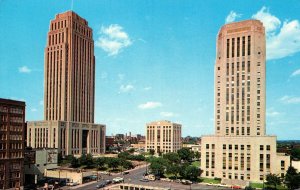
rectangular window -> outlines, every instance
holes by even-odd
[[[242,39],[242,56],[245,56],[245,36],[243,36]]]
[[[227,58],[229,58],[229,53],[230,43],[229,45],[230,42],[229,41],[231,40],[227,39]]]
[[[237,57],[241,56],[240,55],[240,37],[238,37],[237,40]]]
[[[248,36],[248,57],[251,53],[251,36]]]
[[[234,52],[235,44],[235,40],[236,39],[232,38],[232,57],[234,57]]]
[[[250,70],[250,61],[248,61],[247,66],[247,71],[249,74]]]

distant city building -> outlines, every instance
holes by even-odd
[[[222,178],[224,183],[242,184],[246,181],[261,182],[266,179],[266,174],[273,173],[283,176],[288,168],[290,161],[289,157],[276,153],[276,136],[267,136],[265,124],[266,106],[266,53],[265,30],[263,24],[257,20],[248,20],[239,22],[227,24],[222,27],[217,37],[217,52],[215,68],[215,135],[203,136],[201,139],[201,166],[204,171],[203,175],[212,178],[217,177]]]
[[[182,147],[184,147],[188,148],[194,152],[200,152],[201,150],[201,145],[197,144],[183,144]]]
[[[167,121],[157,121],[149,123],[146,126],[146,146],[145,144],[146,150],[144,151],[149,151],[152,149],[157,153],[162,153],[175,152],[180,149],[181,149],[182,146],[181,141],[181,128],[182,128],[181,124],[171,123],[173,122]]]
[[[88,22],[72,11],[57,14],[54,20],[51,21],[48,34],[47,43],[45,50],[45,76],[44,111],[44,121],[36,121],[28,122],[27,131],[27,144],[33,148],[39,148],[43,147],[52,148],[57,148],[62,155],[89,153],[96,155],[105,152],[105,125],[98,124],[94,124],[94,107],[95,91],[95,68],[94,45],[92,29],[88,26]]]
[[[25,102],[5,99],[0,98],[0,189],[19,189],[23,186],[24,176],[24,147],[25,143],[24,138],[25,112]]]
[[[57,149],[48,149],[42,148],[44,149],[25,149],[24,164],[25,183],[28,184],[37,184],[37,182],[43,178],[44,178],[44,175],[45,169],[50,169],[57,168],[58,166],[58,153]]]

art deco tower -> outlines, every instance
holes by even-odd
[[[217,44],[217,55],[215,67],[215,129],[216,135],[245,136],[265,135],[265,93],[266,89],[265,82],[265,62],[266,58],[265,37],[265,32],[263,24],[259,21],[255,20],[249,20],[243,22],[228,24],[222,27],[218,35]]]
[[[224,25],[220,30],[217,37],[217,51],[215,67],[215,135],[202,136],[201,141],[201,164],[205,176],[213,178],[216,177],[222,178],[222,183],[245,185],[250,181],[257,182],[262,182],[267,174],[272,173],[284,175],[289,163],[289,157],[282,155],[276,153],[276,136],[270,136],[266,135],[265,119],[266,107],[266,51],[265,30],[263,24],[257,20],[247,20],[245,21],[237,22]]]
[[[94,42],[92,36],[92,29],[88,26],[88,22],[72,11],[70,11],[56,15],[55,19],[51,20],[48,34],[47,43],[45,50],[45,74],[44,115],[45,120],[56,120],[80,122],[93,123],[94,119],[95,69],[94,46]]]

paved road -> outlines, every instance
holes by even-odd
[[[197,190],[199,189],[204,190],[210,190],[215,189],[222,190],[229,189],[229,188],[210,186],[208,186],[200,184],[184,185],[179,183],[173,182],[167,182],[158,180],[154,181],[144,182],[139,181],[143,176],[145,172],[146,168],[142,167],[137,169],[131,170],[129,174],[125,175],[117,174],[112,176],[104,175],[100,176],[103,178],[101,180],[97,182],[93,182],[75,187],[66,187],[62,189],[68,190],[66,189],[86,190],[97,190],[96,185],[101,183],[102,182],[107,179],[111,180],[116,177],[124,177],[124,182],[127,183],[142,185],[150,186],[161,187],[169,188],[173,190],[185,190],[183,189],[190,190],[188,189]]]

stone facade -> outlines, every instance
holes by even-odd
[[[27,123],[27,143],[29,147],[36,148],[57,148],[59,152],[63,155],[79,155],[89,153],[96,155],[100,154],[105,153],[105,125],[88,123],[84,123],[63,121],[33,121]]]
[[[248,20],[224,25],[219,32],[217,38],[217,52],[215,68],[215,135],[201,137],[201,166],[204,171],[203,175],[207,177],[217,177],[225,179],[227,183],[231,181],[235,183],[240,181],[242,185],[244,180],[251,181],[262,182],[267,174],[274,173],[284,175],[291,159],[287,156],[276,153],[276,136],[267,136],[265,124],[266,106],[266,53],[265,30],[263,24],[257,20]]]
[[[88,26],[88,22],[72,11],[57,14],[54,20],[51,20],[47,39],[47,44],[45,49],[44,80],[45,85],[44,94],[44,121],[34,121],[28,122],[27,133],[27,146],[34,148],[57,148],[59,153],[63,155],[77,155],[85,153],[90,153],[94,155],[100,154],[105,152],[105,125],[98,124],[94,124],[94,119],[95,79],[95,63],[93,34],[92,29]]]
[[[155,153],[162,153],[175,152],[181,148],[182,147],[181,138],[181,128],[182,128],[181,124],[171,123],[173,122],[167,121],[155,121],[157,122],[152,122],[147,124],[146,127],[146,143],[145,148],[146,146],[146,152],[150,150],[151,149],[155,150]]]
[[[95,68],[94,45],[92,29],[88,26],[88,22],[72,11],[68,11],[68,12],[57,14],[54,20],[51,20],[48,33],[47,44],[45,51],[45,71],[44,108],[44,116],[45,120],[57,120],[90,123],[94,123],[94,106],[95,84]]]

